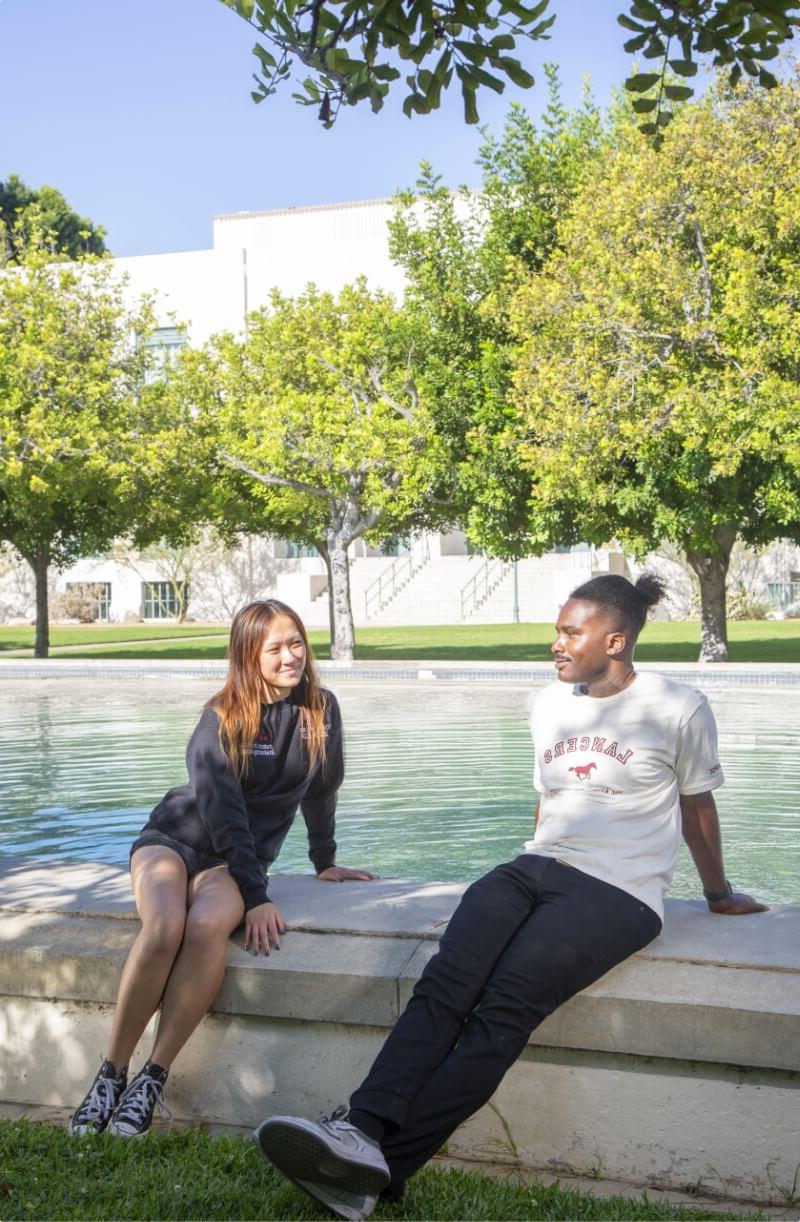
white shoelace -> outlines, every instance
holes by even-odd
[[[163,1100],[164,1084],[148,1075],[143,1075],[135,1080],[129,1095],[120,1106],[116,1120],[130,1121],[136,1124],[140,1124],[154,1107],[168,1120],[172,1120],[172,1113]]]
[[[346,1105],[340,1105],[328,1116],[324,1115],[320,1116],[319,1123],[332,1128],[342,1127],[353,1128],[347,1119],[348,1113],[348,1109]]]
[[[115,1092],[116,1080],[105,1078],[98,1078],[94,1083],[87,1097],[76,1116],[76,1124],[102,1118],[114,1109],[117,1101],[117,1096]]]

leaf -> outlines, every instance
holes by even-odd
[[[628,78],[625,82],[625,89],[632,92],[644,92],[654,86],[660,80],[660,74],[656,73],[638,73]]]
[[[496,50],[513,50],[516,44],[514,37],[509,34],[499,34],[492,38],[489,45]]]
[[[452,58],[452,51],[448,48],[440,57],[434,72],[434,79],[440,88],[447,81]]]
[[[649,59],[661,57],[666,53],[666,46],[663,40],[657,36],[652,38],[643,54],[645,58]]]
[[[650,0],[634,0],[631,6],[631,12],[634,16],[642,19],[648,22],[660,23],[662,16],[661,12],[657,5]]]
[[[483,69],[476,66],[473,66],[467,69],[469,75],[479,84],[491,89],[498,94],[503,92],[505,88],[505,82],[494,76]]]
[[[529,38],[533,39],[537,39],[545,37],[545,31],[549,29],[555,22],[557,16],[553,15],[541,22],[527,32]]]
[[[404,101],[402,107],[404,114],[410,118],[413,113],[424,113],[424,101],[420,94],[414,93],[407,96]]]
[[[647,32],[629,40],[624,43],[624,51],[631,53],[639,50],[644,46],[647,41],[649,36]]]
[[[477,45],[473,42],[462,40],[455,40],[453,45],[457,51],[471,62],[478,65],[482,65],[487,57],[487,50],[485,46]]]
[[[617,17],[618,24],[624,28],[639,33],[648,33],[647,28],[638,23],[625,14],[622,14]]]
[[[638,98],[633,100],[632,106],[635,113],[648,113],[654,110],[658,104],[657,98]]]
[[[467,87],[465,82],[462,89],[464,104],[464,114],[465,122],[470,125],[478,124],[479,118],[474,90]]]
[[[499,67],[503,69],[513,84],[521,88],[531,88],[535,83],[535,78],[526,70],[521,65],[517,60],[507,57],[500,57],[497,62]]]
[[[664,86],[664,93],[667,98],[672,101],[685,101],[692,97],[694,92],[691,87],[674,85],[669,84]]]
[[[770,89],[775,88],[778,84],[777,78],[771,73],[765,69],[761,68],[758,75],[759,83],[765,88]]]
[[[696,76],[698,69],[696,61],[685,59],[672,59],[668,61],[670,67],[677,75],[685,77]]]
[[[262,66],[271,69],[275,69],[277,62],[273,55],[269,52],[261,45],[257,43],[253,49],[254,54],[258,57],[261,62]]]

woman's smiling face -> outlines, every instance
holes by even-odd
[[[306,661],[306,649],[302,635],[296,623],[290,616],[278,614],[271,622],[263,643],[260,655],[260,668],[262,677],[270,690],[278,693],[277,699],[285,699],[302,679]]]

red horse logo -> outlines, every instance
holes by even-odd
[[[575,773],[576,779],[581,780],[581,781],[590,779],[592,770],[596,770],[597,765],[593,762],[589,762],[588,764],[579,765],[574,767],[571,767],[567,770]]]

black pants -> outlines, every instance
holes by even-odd
[[[491,871],[468,888],[442,939],[438,952],[427,966],[409,1002],[365,1079],[350,1099],[351,1109],[369,1113],[386,1126],[381,1144],[396,1190],[441,1147],[453,1131],[491,1097],[504,1075],[522,1051],[532,1030],[554,1009],[659,935],[661,922],[653,910],[620,889],[547,857],[526,854]]]

